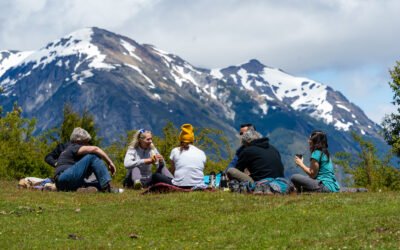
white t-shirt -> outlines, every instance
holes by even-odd
[[[172,180],[172,184],[179,186],[194,186],[204,184],[204,174],[203,172],[206,160],[206,156],[204,152],[193,145],[189,145],[189,149],[180,151],[180,147],[175,148],[171,151],[170,158],[175,164],[175,168],[174,177]]]

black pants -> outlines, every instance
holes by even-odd
[[[173,185],[172,182],[172,178],[169,177],[160,173],[154,173],[152,176],[152,184],[161,183],[167,183],[165,184]]]
[[[154,173],[152,176],[152,183],[153,185],[159,183],[164,183],[175,186],[181,188],[186,189],[190,189],[194,186],[178,186],[173,184],[172,182],[172,178],[169,177],[160,173]]]

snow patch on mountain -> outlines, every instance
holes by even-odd
[[[242,85],[246,88],[245,89],[252,91],[254,91],[254,89],[251,85],[251,81],[248,81],[248,74],[246,70],[242,69],[241,68],[238,72],[239,77],[240,75]]]
[[[259,106],[262,111],[263,115],[266,115],[268,110],[268,105],[265,103],[264,103]]]
[[[124,65],[129,67],[133,69],[139,73],[149,84],[150,82],[150,88],[154,88],[156,87],[154,83],[149,77],[144,74],[140,68],[136,66],[131,64],[127,64],[125,63]]]
[[[16,65],[17,65],[27,57],[33,53],[35,51],[30,51],[11,53],[13,52],[4,51],[0,51],[0,77],[9,69]],[[4,53],[4,57],[3,55]]]
[[[346,131],[348,131],[351,125],[352,127],[354,124],[350,122],[345,123],[340,121],[335,121],[334,126],[336,127],[334,128],[340,129]]]
[[[340,104],[336,104],[337,107],[342,109],[350,113],[352,111],[343,105],[341,104]],[[355,117],[356,116],[352,117],[355,118]]]
[[[139,61],[142,62],[142,59],[138,56],[135,54],[136,47],[132,45],[128,42],[122,39],[119,41],[121,41],[121,45],[123,46],[126,51],[128,51],[129,55]]]
[[[221,69],[212,69],[210,72],[210,73],[214,78],[218,79],[222,79],[224,77],[220,70]]]
[[[26,64],[30,63],[34,63],[33,69],[38,68],[40,65],[42,69],[48,64],[54,61],[60,57],[64,57],[73,55],[77,55],[81,61],[75,66],[75,70],[77,70],[80,64],[85,61],[88,62],[89,68],[97,69],[110,70],[116,68],[112,65],[105,63],[106,55],[102,54],[97,46],[90,41],[94,31],[90,28],[79,30],[49,44],[45,47],[36,52],[32,53],[24,59],[21,63]]]
[[[311,114],[311,116],[317,119],[322,119],[329,124],[333,122],[333,117],[332,112],[333,108],[332,104],[327,101],[327,87],[321,84],[306,78],[300,77],[295,77],[281,71],[281,70],[265,67],[262,76],[272,87],[277,98],[282,101],[288,98],[294,98],[290,105],[294,109],[299,111],[308,110],[314,110]]]
[[[154,47],[155,46],[151,46],[152,50],[158,55],[162,58],[163,63],[168,67],[170,67],[170,63],[174,60],[169,56],[169,53]]]
[[[91,71],[92,70],[83,70],[85,71],[81,71],[78,75],[77,73],[73,73],[71,77],[75,81],[80,85],[82,85],[83,84],[85,79],[95,76],[94,75]]]
[[[154,95],[153,93],[154,98],[157,100],[161,101],[161,99],[160,95],[155,93]]]

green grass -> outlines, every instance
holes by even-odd
[[[290,196],[258,196],[234,194],[229,192],[200,192],[142,195],[138,192],[129,190],[121,194],[89,194],[20,190],[16,188],[16,183],[1,181],[0,186],[0,249],[80,249],[84,248],[99,249],[282,249],[290,248],[301,249],[358,249],[362,248],[385,249],[400,249],[400,193],[391,192],[373,193],[296,195]]]

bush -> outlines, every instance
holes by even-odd
[[[400,170],[390,165],[392,155],[388,154],[384,159],[380,159],[377,155],[377,151],[374,145],[370,142],[366,141],[360,136],[354,133],[352,135],[354,140],[360,145],[360,151],[356,156],[345,152],[336,153],[334,162],[344,168],[345,172],[350,175],[351,180],[347,179],[347,184],[351,184],[352,181],[356,187],[366,187],[373,191],[380,190],[400,190]]]
[[[48,149],[47,145],[37,138],[31,135],[35,127],[36,122],[33,118],[32,120],[21,117],[22,109],[16,105],[14,105],[14,109],[3,117],[0,117],[0,178],[11,179],[17,179],[31,175],[32,176],[51,176],[52,170],[43,160],[45,153]]]

